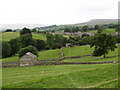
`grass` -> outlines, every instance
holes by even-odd
[[[10,41],[8,40],[13,39],[19,36],[19,32],[3,32],[5,33],[1,33],[0,36],[2,36],[2,38],[0,38],[0,40],[5,41]],[[34,39],[37,39],[46,40],[46,36],[44,34],[40,33],[32,33]]]
[[[17,32],[5,32],[1,34],[0,35],[2,35],[2,36],[1,40],[4,41],[10,41],[8,40],[13,39],[19,36],[19,33]]]
[[[79,56],[86,55],[91,55],[93,50],[93,48],[91,48],[87,45],[85,46],[79,46],[71,47],[63,48],[63,52],[65,57]],[[118,51],[118,47],[115,51],[110,51],[107,56],[107,57],[111,57],[113,58],[107,58],[103,59],[102,57],[91,57],[93,56],[79,58],[77,59],[67,59],[61,61],[67,62],[71,61],[72,62],[86,62],[87,60],[87,62],[91,61],[89,62],[94,61],[113,61],[117,60]],[[59,58],[61,57],[60,53],[60,49],[56,49],[52,50],[47,50],[41,51],[38,53],[39,57],[38,55],[38,60],[52,59]],[[0,60],[1,63],[1,61],[4,62],[12,62],[16,61],[14,62],[18,61],[19,57],[18,59],[18,56],[12,56],[14,57],[2,58],[4,59]],[[114,56],[116,56],[116,57],[112,57]]]
[[[15,56],[9,57],[1,59],[0,58],[0,62],[18,62],[19,58],[17,55]]]
[[[87,57],[77,58],[77,59],[64,59],[64,60],[62,60],[62,62],[99,62],[99,61],[118,61],[118,56],[117,55],[118,55],[118,48],[117,49],[115,49],[115,51],[111,51],[106,55],[107,56],[107,58],[103,58],[103,56],[100,57],[87,56]],[[89,48],[87,53],[85,52],[85,50],[83,50],[84,53],[83,54],[85,54],[85,55],[90,52],[90,53],[92,53],[92,51],[91,52],[89,51]],[[75,52],[71,51],[72,53],[75,53]],[[81,50],[82,51],[80,48],[79,50]],[[83,48],[83,47],[80,47]],[[87,46],[86,47],[87,48]],[[75,48],[76,49],[76,48]],[[74,50],[74,49],[73,49]],[[76,51],[77,51],[77,50]],[[67,52],[66,53],[67,53]],[[68,55],[69,55],[69,54]]]
[[[118,68],[118,64],[97,64],[93,65],[94,64],[90,65],[60,65],[44,66],[40,66],[22,67],[4,68],[3,69],[3,73],[2,80],[3,82],[2,87],[5,88],[82,88],[89,87],[93,88],[100,87],[98,88],[103,87],[103,86],[100,85],[104,85],[104,89],[110,86],[105,83],[107,81],[108,81],[119,78],[118,77],[118,73],[117,72]],[[113,88],[117,86],[117,83],[115,83],[112,81],[109,83],[112,85],[111,88]],[[45,72],[44,74],[40,73],[44,70],[45,70]],[[101,83],[103,84],[100,84]]]
[[[47,50],[39,52],[39,55],[38,60],[51,59],[60,58],[60,49],[57,49],[53,50]]]
[[[105,33],[115,33],[117,31],[114,29],[106,29],[102,32]]]
[[[105,29],[102,33],[115,33],[117,31],[114,29],[107,28],[109,29]],[[89,31],[92,33],[97,33],[97,30],[91,30],[93,31]]]
[[[44,34],[40,33],[32,33],[34,39],[37,39],[46,40],[46,36]]]
[[[86,46],[79,46],[71,47],[63,48],[63,52],[65,57],[78,56],[87,55],[91,55],[91,54],[93,50],[94,49],[90,48],[87,44]]]
[[[88,56],[89,57],[85,57],[74,59],[65,59],[60,62],[96,62],[109,61],[118,61],[118,57],[116,56],[117,57],[104,58],[100,57],[96,57]]]

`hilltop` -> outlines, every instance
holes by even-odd
[[[117,23],[119,21],[116,19],[93,19],[87,22],[75,24],[73,25],[93,25],[100,24],[104,24]]]

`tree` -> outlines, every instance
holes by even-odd
[[[52,35],[53,34],[48,34],[46,35],[47,39],[46,41],[47,47],[53,48],[51,49],[59,48],[65,45],[66,41],[66,37],[65,39],[62,35],[56,35],[58,34]]]
[[[22,47],[25,47],[31,45],[36,47],[36,40],[33,39],[31,34],[26,34],[21,36],[20,35],[20,40],[22,44]]]
[[[12,32],[12,29],[8,29],[4,32]]]
[[[82,38],[90,36],[89,34],[82,34]]]
[[[107,55],[109,51],[114,51],[117,46],[116,47],[116,42],[115,38],[111,35],[103,34],[98,34],[94,35],[91,39],[90,43],[90,47],[93,47],[94,46],[93,56],[102,56],[102,54],[105,59],[106,55],[106,53]]]
[[[33,30],[32,28],[32,32],[36,32],[38,31],[34,28]]]
[[[14,38],[16,39],[11,39],[9,42],[9,44],[11,45],[12,51],[13,56],[14,55],[20,50],[22,43],[20,42],[20,38]]]
[[[95,25],[94,28],[96,30],[98,30],[99,26],[100,25]]]
[[[97,33],[103,33],[101,32],[105,29],[104,28],[103,26],[100,26],[97,31]]]
[[[69,28],[65,28],[64,32],[70,32],[70,29]]]
[[[28,34],[32,34],[31,33],[30,29],[26,28],[24,28],[20,31],[20,35]]]
[[[37,47],[36,45],[37,49],[38,51],[39,49],[39,51],[45,48],[45,41],[38,39],[36,39]]]
[[[30,52],[36,55],[38,55],[38,51],[37,50],[34,46],[30,45],[30,46],[25,47],[19,50],[21,51],[18,52],[19,56],[20,57],[21,57],[27,53],[28,52]]]
[[[12,50],[11,46],[8,42],[4,41],[2,41],[2,58],[9,57],[12,55]]]
[[[87,32],[89,28],[90,27],[86,25],[82,27],[82,31],[85,32]]]

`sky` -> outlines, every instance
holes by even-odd
[[[57,24],[55,25],[66,24],[72,24],[84,22],[88,21],[92,19],[117,19],[118,17],[118,1],[120,0],[0,0],[0,24],[41,24],[46,26],[47,25],[52,25]]]

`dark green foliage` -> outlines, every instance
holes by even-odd
[[[70,29],[69,28],[65,28],[64,32],[70,32]]]
[[[104,27],[100,26],[99,27],[97,31],[97,33],[102,33],[102,32],[104,29]]]
[[[88,45],[90,40],[88,39],[91,37],[87,36],[83,36],[85,37],[70,37],[68,41],[68,43],[72,43],[74,45]]]
[[[87,32],[89,28],[90,27],[86,25],[82,27],[82,31],[85,32]]]
[[[2,58],[8,57],[12,55],[12,50],[11,46],[8,42],[4,41],[2,43]]]
[[[28,28],[24,28],[20,31],[20,35],[29,34],[31,34],[32,35],[30,30]]]
[[[99,26],[100,25],[95,25],[94,28],[96,30],[98,30]]]
[[[36,40],[33,39],[31,34],[24,34],[26,35],[21,35],[20,38],[22,45],[22,47],[25,47],[31,45],[36,47]]]
[[[33,30],[32,28],[32,32],[36,32],[38,31],[34,28]]]
[[[36,41],[37,45],[36,46],[38,51],[39,49],[39,51],[45,48],[45,41],[43,40],[37,39]]]
[[[120,36],[119,35],[115,35],[117,36],[114,36],[116,40],[117,43],[120,43]]]
[[[89,36],[89,34],[82,34],[82,38],[85,37]]]
[[[73,32],[78,32],[79,30],[79,28],[77,27],[73,27],[75,28],[65,28],[64,32],[75,33]]]
[[[115,24],[111,23],[110,25],[109,23],[109,28],[117,28],[118,26],[118,24]]]
[[[30,45],[31,46],[28,46],[24,48],[20,49],[19,53],[18,51],[19,57],[21,57],[27,53],[28,52],[30,52],[36,55],[38,55],[38,51],[37,50],[34,46]]]
[[[12,32],[12,29],[8,29],[4,32]]]
[[[22,43],[20,42],[20,38],[14,38],[16,39],[11,39],[9,42],[11,46],[12,50],[12,54],[14,55],[20,50]]]
[[[105,58],[107,53],[108,54],[109,51],[114,51],[117,46],[116,47],[116,42],[115,38],[111,35],[103,34],[97,34],[91,38],[90,47],[93,47],[93,45],[95,49],[93,53],[93,56],[102,56],[102,54]]]
[[[47,39],[46,43],[47,47],[49,47],[53,49],[62,47],[63,46],[66,44],[66,40],[68,40],[61,35],[59,35],[55,34],[57,35],[48,34],[46,35]]]

